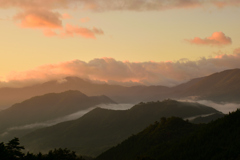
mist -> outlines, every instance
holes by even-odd
[[[134,104],[100,104],[85,110],[82,110],[66,116],[52,120],[47,121],[38,123],[34,123],[21,126],[12,127],[7,129],[4,133],[0,134],[2,137],[8,134],[12,131],[23,130],[27,130],[38,129],[40,128],[52,126],[57,124],[60,123],[68,121],[75,120],[81,117],[94,109],[99,107],[100,108],[112,110],[127,110],[134,106]]]
[[[207,117],[212,115],[216,113],[212,113],[210,114],[206,114],[194,116],[190,117],[184,118],[184,120],[188,120],[191,121],[199,117]]]
[[[133,107],[135,104],[99,104],[101,105],[97,105],[97,107],[105,109],[116,110],[127,110]]]
[[[224,103],[218,104],[220,103],[215,103],[211,101],[203,100],[198,101],[196,102],[213,108],[225,114],[228,114],[229,112],[233,112],[240,108],[240,104],[232,103]]]
[[[238,109],[240,109],[240,104],[234,103],[217,103],[207,100],[201,100],[197,101],[189,100],[179,100],[177,101],[190,102],[197,103],[211,107],[225,114],[228,114],[229,112],[233,112],[237,110]]]

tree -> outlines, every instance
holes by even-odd
[[[24,147],[22,146],[20,146],[19,139],[15,137],[15,138],[9,141],[6,146],[7,156],[8,154],[9,159],[13,160],[22,159],[24,157],[24,153],[22,153],[22,150],[24,150]]]
[[[8,156],[5,144],[4,143],[0,143],[0,159],[3,160],[7,160],[7,156]]]

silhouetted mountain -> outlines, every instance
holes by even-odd
[[[185,99],[190,97],[199,100],[205,99],[210,100],[217,102],[233,102],[240,103],[240,83],[239,85],[240,77],[240,69],[231,69],[233,70],[228,70],[218,73],[213,74],[209,76],[199,78],[191,80],[188,82],[171,88],[162,86],[138,86],[126,87],[118,85],[101,84],[97,84],[90,81],[81,79],[76,77],[67,77],[64,81],[60,82],[56,80],[54,81],[50,81],[45,83],[22,88],[0,88],[0,108],[8,107],[14,104],[35,96],[41,95],[49,93],[56,93],[63,92],[69,90],[78,90],[90,96],[106,95],[116,102],[121,103],[133,103],[135,104],[144,101],[144,102],[162,100],[168,98]]]
[[[100,104],[109,104],[116,103],[107,97],[103,96],[89,97],[82,93],[78,91],[67,91],[62,93],[52,93],[40,96],[34,97],[30,99],[26,100],[21,103],[16,104],[9,108],[5,110],[0,111],[0,136],[8,128],[14,127],[18,127],[24,125],[38,123],[59,118],[74,113],[78,111],[87,109]]]
[[[169,97],[179,97],[183,98],[188,97],[195,97],[195,99],[200,100],[211,100],[217,102],[235,102],[239,103],[240,101],[239,96],[240,98],[240,69],[231,69],[233,70],[228,70],[218,73],[213,74],[208,76],[192,80],[186,83],[172,88],[171,96]]]
[[[112,148],[102,154],[95,159],[98,160],[158,160],[162,159],[173,160],[179,159],[190,160],[201,160],[205,159],[218,160],[224,160],[226,159],[231,160],[240,159],[240,154],[239,150],[240,144],[240,112],[239,110],[223,118],[217,120],[206,125],[202,125],[192,124],[179,118],[174,118],[174,117],[166,119],[162,118],[160,122],[156,122],[145,129],[141,132],[136,135],[133,135],[123,142],[115,147]]]
[[[0,88],[0,108],[8,107],[14,104],[30,98],[32,97],[41,95],[49,93],[58,93],[63,92],[69,90],[78,90],[90,96],[106,95],[116,102],[123,103],[138,103],[142,101],[146,101],[153,100],[150,98],[165,92],[170,88],[161,86],[153,86],[149,87],[145,86],[140,86],[126,87],[118,85],[101,84],[97,84],[90,81],[75,77],[67,77],[64,81],[60,83],[57,80],[51,81],[41,84],[31,86],[22,88]],[[158,97],[157,101],[159,99],[159,95]]]
[[[218,111],[212,108],[195,103],[179,102],[171,100],[166,100],[161,102],[155,102],[141,103],[135,106],[128,110],[120,111],[109,110],[98,108],[95,109],[86,114],[82,117],[76,120],[62,123],[49,127],[37,130],[21,138],[21,140],[26,147],[31,151],[46,151],[52,148],[66,147],[70,149],[74,150],[81,154],[86,155],[90,155],[95,156],[115,145],[131,135],[137,133],[153,122],[160,119],[161,117],[165,117],[176,116],[185,118],[200,115],[214,113],[218,113]]]

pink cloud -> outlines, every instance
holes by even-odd
[[[58,28],[62,26],[62,21],[59,19],[67,19],[72,17],[67,14],[60,15],[60,14],[53,11],[60,9],[69,9],[76,8],[80,10],[84,10],[87,9],[96,11],[123,10],[145,11],[158,10],[158,11],[171,9],[186,8],[193,8],[207,6],[215,6],[219,7],[232,6],[239,6],[240,3],[239,0],[212,0],[208,1],[196,0],[171,0],[167,1],[159,0],[118,0],[117,2],[114,0],[0,0],[0,8],[12,8],[20,10],[23,13],[18,13],[14,18],[21,21],[21,26],[27,28]],[[68,27],[75,31],[69,35],[80,35],[84,37],[90,38],[94,38],[93,34],[91,34],[91,31],[98,31],[94,34],[102,33],[100,30],[85,30],[84,32],[89,34],[79,34],[84,31],[79,31],[83,29],[76,26]],[[81,20],[82,22],[86,22],[90,19],[86,18]],[[200,43],[204,42],[197,38],[194,40]],[[46,33],[46,31],[43,32]]]
[[[8,82],[2,83],[2,86],[7,86],[15,84],[19,85],[27,85],[38,82],[44,82],[50,80],[56,79],[60,79],[64,78],[68,76],[75,76],[96,81],[103,81],[112,84],[131,84],[158,85],[173,86],[187,81],[191,79],[199,77],[206,76],[210,74],[228,69],[236,68],[240,68],[240,53],[236,54],[223,54],[216,57],[210,58],[202,58],[197,61],[191,61],[186,59],[173,62],[156,62],[152,61],[146,62],[140,62],[118,61],[112,58],[102,58],[94,59],[88,62],[77,60],[69,61],[56,64],[51,64],[38,67],[34,69],[22,72],[13,72],[4,78]]]
[[[100,29],[95,28],[91,29],[81,27],[77,26],[72,26],[74,25],[67,24],[65,28],[65,31],[60,35],[63,37],[70,37],[68,36],[72,37],[76,35],[79,35],[85,38],[90,38],[95,39],[96,37],[96,35],[101,35],[105,33]]]
[[[105,33],[100,29],[95,28],[95,27],[91,29],[77,26],[75,26],[68,24],[64,27],[63,28],[61,18],[65,17],[66,18],[71,16],[67,14],[63,15],[65,16],[59,14],[58,12],[54,12],[42,9],[40,10],[28,10],[22,13],[17,14],[14,18],[16,21],[20,21],[20,26],[24,28],[34,28],[43,30],[44,35],[48,37],[58,36],[61,37],[74,37],[75,35],[79,35],[82,37],[95,39],[97,35],[101,35]]]
[[[72,16],[66,13],[64,13],[63,15],[62,13],[62,18],[65,19],[71,19],[72,17]]]
[[[223,32],[214,32],[212,35],[212,36],[202,39],[198,37],[193,38],[195,39],[185,40],[193,44],[202,45],[220,46],[224,45],[228,45],[232,43],[232,42],[231,38],[226,36]]]
[[[25,28],[61,28],[62,26],[62,22],[60,19],[60,14],[56,12],[52,12],[47,10],[28,10],[22,13],[17,14],[14,18],[16,20],[22,21],[21,22],[21,26]]]
[[[0,7],[3,8],[13,8],[11,7],[26,9],[39,8],[37,9],[43,8],[48,9],[65,8],[69,6],[69,4],[73,3],[76,1],[74,0],[1,0],[0,3]]]
[[[224,1],[214,1],[213,4],[220,8],[222,8],[228,6],[239,6],[240,5],[240,1],[238,0],[227,0],[229,1],[226,0]]]
[[[240,48],[238,48],[234,50],[235,55],[236,54],[240,54]]]
[[[50,10],[55,9],[70,8],[77,5],[79,9],[102,10],[136,10],[140,11],[153,10],[161,10],[181,8],[192,8],[210,6],[224,7],[229,6],[239,6],[240,3],[239,0],[183,0],[171,0],[167,1],[159,0],[128,0],[130,1],[122,0],[118,0],[117,2],[114,0],[1,0],[0,3],[0,7],[3,8],[8,8],[15,7],[24,9],[41,8],[48,9]]]
[[[83,23],[89,22],[90,20],[90,18],[86,17],[85,18],[81,18],[80,21]]]
[[[58,34],[54,31],[50,29],[44,29],[43,32],[45,36],[50,37],[57,36]]]

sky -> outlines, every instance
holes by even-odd
[[[134,84],[174,86],[192,79],[228,69],[240,68],[240,23],[239,19],[240,11],[240,0],[116,0],[0,0],[0,40],[1,44],[0,73],[0,87],[20,87],[54,79],[63,79],[67,76],[76,76],[87,79],[115,84],[134,85]]]

